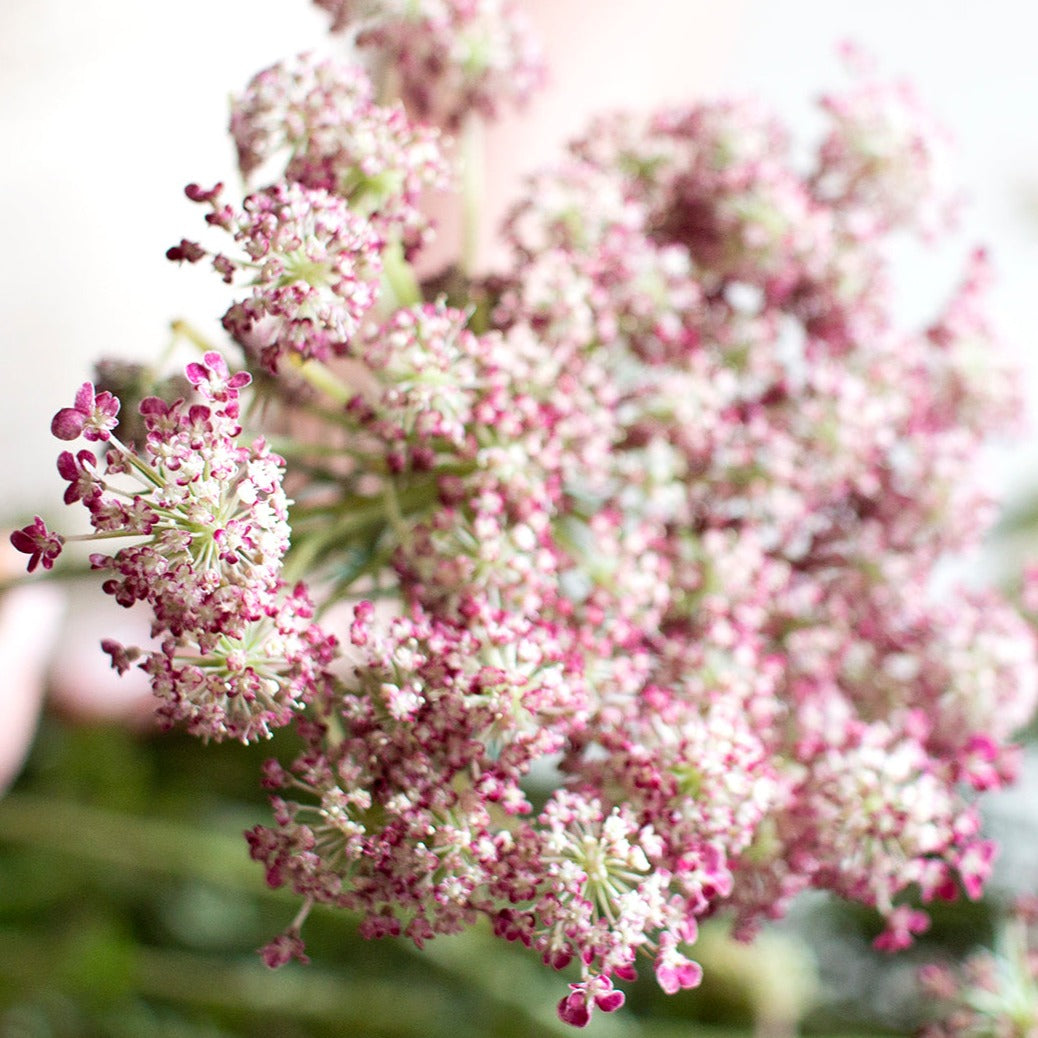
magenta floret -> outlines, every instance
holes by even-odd
[[[74,440],[80,436],[93,441],[106,441],[117,426],[120,401],[106,390],[95,394],[95,386],[88,382],[82,385],[76,395],[74,406],[60,409],[52,420],[51,429],[53,436],[63,440]]]
[[[47,570],[52,568],[64,545],[64,537],[47,529],[42,517],[36,516],[33,523],[13,532],[10,536],[10,542],[16,550],[30,556],[27,569],[31,574],[40,564]]]

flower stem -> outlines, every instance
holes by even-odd
[[[483,122],[477,114],[471,113],[466,120],[462,133],[461,163],[462,167],[462,250],[460,262],[462,272],[467,275],[472,274],[476,263],[479,243],[480,205],[485,196],[484,139]]]
[[[295,372],[311,386],[338,403],[343,404],[348,403],[354,394],[350,387],[335,375],[327,366],[316,360],[312,359],[301,361],[296,354],[288,354],[287,359],[293,365]]]
[[[215,346],[211,343],[195,328],[188,322],[182,319],[175,319],[169,324],[175,340],[179,338],[186,339],[202,353],[210,352],[215,350]]]
[[[412,268],[404,257],[402,246],[399,241],[393,240],[387,244],[383,257],[383,272],[385,284],[391,297],[391,308],[414,306],[421,302],[422,298],[421,290]]]

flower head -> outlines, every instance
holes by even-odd
[[[231,126],[243,175],[250,178],[274,156],[285,156],[284,179],[314,189],[323,189],[346,200],[351,208],[370,219],[384,235],[399,235],[409,253],[431,237],[432,229],[419,204],[421,191],[446,188],[451,174],[435,128],[412,124],[401,107],[375,104],[371,82],[362,68],[304,54],[290,62],[279,63],[257,74],[233,104]]]
[[[520,5],[513,0],[423,0],[403,5],[396,0],[314,0],[333,16],[332,30],[353,32],[360,47],[370,49],[399,76],[401,92],[410,109],[420,118],[456,129],[470,111],[494,117],[504,102],[524,102],[545,76],[541,56]]]
[[[243,279],[252,292],[232,305],[223,316],[223,323],[228,332],[271,371],[276,371],[280,357],[286,353],[323,359],[346,351],[378,296],[383,241],[375,229],[339,197],[295,183],[281,183],[246,198],[240,212],[219,205],[219,194],[203,193],[198,199],[212,207],[211,222],[232,234],[240,252],[236,258],[218,252],[212,263],[228,284]]]
[[[252,381],[247,372],[231,373],[223,357],[212,350],[186,367],[186,379],[202,403],[145,398],[140,405],[145,434],[139,454],[117,443],[100,463],[89,451],[61,453],[58,470],[69,482],[66,503],[83,502],[96,534],[104,538],[125,537],[135,542],[110,555],[95,551],[90,565],[106,575],[103,589],[124,606],[145,602],[153,613],[152,631],[162,648],[145,652],[108,642],[114,668],[124,672],[136,659],[149,675],[166,723],[184,721],[190,731],[207,738],[253,740],[284,724],[321,687],[334,645],[313,622],[313,608],[302,586],[288,593],[281,578],[281,560],[288,546],[287,500],[281,485],[283,462],[260,438],[248,446],[239,445],[240,391]],[[38,521],[12,537],[16,547],[31,554],[30,570],[40,561],[49,569],[63,542]],[[115,415],[118,400],[107,407]]]

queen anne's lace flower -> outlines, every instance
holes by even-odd
[[[622,983],[648,962],[667,993],[698,985],[697,920],[727,908],[744,937],[811,886],[872,906],[886,924],[877,946],[904,948],[929,922],[909,900],[981,895],[994,849],[980,834],[975,795],[1011,779],[1019,756],[1011,740],[1038,700],[1034,631],[999,593],[955,588],[935,600],[932,574],[945,557],[975,547],[993,519],[993,503],[972,477],[985,434],[1018,426],[1020,392],[983,312],[989,267],[978,252],[945,310],[922,328],[899,328],[892,315],[887,233],[918,226],[935,188],[932,135],[903,93],[869,85],[824,103],[832,123],[811,168],[800,168],[783,126],[752,103],[721,102],[597,120],[555,168],[532,177],[503,227],[509,264],[480,281],[452,269],[420,287],[405,262],[426,235],[417,192],[442,178],[435,133],[376,103],[365,74],[306,57],[262,71],[235,102],[232,126],[243,174],[279,176],[236,208],[195,185],[187,193],[234,244],[211,261],[236,294],[222,322],[258,374],[260,406],[245,414],[239,396],[250,379],[210,351],[185,369],[191,400],[145,396],[127,445],[114,395],[87,382],[52,422],[56,437],[100,445],[59,455],[66,502],[84,505],[99,541],[126,536],[126,547],[90,557],[117,602],[149,605],[156,646],[104,645],[117,670],[139,663],[152,679],[162,719],[208,738],[254,739],[294,722],[303,748],[291,763],[265,766],[275,818],[248,833],[251,857],[304,901],[297,919],[263,951],[269,965],[306,957],[299,927],[315,902],[359,912],[364,936],[404,935],[418,945],[481,920],[567,975],[557,1013],[576,1027],[623,1004]],[[535,71],[511,0],[329,0],[320,4],[382,63],[380,83],[397,84],[412,113],[452,126],[527,92]],[[11,537],[33,567],[49,568],[67,541],[38,518]],[[245,419],[270,421],[295,468],[291,546],[283,460],[262,438],[242,441]],[[319,627],[303,574],[322,604],[351,603],[346,649]],[[193,264],[212,254],[185,238],[168,255]],[[360,596],[390,596],[384,616]]]
[[[949,134],[922,105],[909,82],[883,83],[869,74],[867,59],[852,48],[845,48],[859,79],[850,91],[825,95],[820,104],[831,125],[819,148],[816,190],[843,222],[854,227],[854,233],[881,233],[896,227],[914,227],[928,234],[939,232],[953,218],[956,202],[947,185]]]
[[[922,1038],[952,1038],[982,1034],[1002,1035],[1026,1038],[1038,1029],[1038,964],[1035,944],[1038,937],[1038,901],[1032,895],[1018,898],[999,925],[993,947],[972,952],[961,966],[931,963],[919,970],[919,985],[925,998],[928,1021],[918,1032]]]
[[[378,296],[383,240],[373,226],[338,197],[322,189],[284,182],[247,197],[240,212],[220,203],[221,185],[208,192],[191,185],[187,196],[213,208],[206,221],[231,233],[241,253],[235,257],[221,252],[213,255],[213,266],[229,285],[242,280],[252,292],[232,305],[223,316],[223,325],[230,335],[273,372],[284,354],[323,359],[346,351]],[[194,243],[184,242],[168,251],[169,259],[196,262],[208,254]]]
[[[125,607],[144,601],[152,610],[152,636],[160,640],[159,650],[144,652],[107,641],[105,647],[117,669],[124,670],[136,659],[149,675],[165,722],[185,721],[189,730],[206,738],[251,740],[289,722],[294,711],[315,694],[333,645],[312,622],[313,611],[304,588],[285,594],[280,564],[289,542],[287,503],[281,484],[284,462],[260,439],[247,446],[239,445],[239,391],[252,380],[246,372],[230,373],[221,355],[207,352],[202,362],[189,363],[185,372],[201,403],[147,398],[139,405],[147,433],[139,453],[123,445],[106,425],[109,453],[100,461],[88,450],[61,453],[57,468],[69,482],[65,502],[81,501],[88,510],[96,539],[127,537],[135,542],[111,555],[96,551],[90,558],[92,568],[106,574],[103,589]],[[89,403],[114,416],[119,402],[87,385],[77,395],[77,414],[86,414],[82,429],[92,431]],[[62,435],[70,423],[65,410],[54,421]],[[43,536],[37,537],[45,566],[51,562]]]

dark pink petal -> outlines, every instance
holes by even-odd
[[[117,426],[120,401],[108,391],[103,391],[95,397],[94,386],[86,381],[76,393],[74,408],[62,408],[53,418],[51,426],[52,435],[63,440],[71,440],[81,435],[90,440],[107,440],[111,430]]]
[[[702,979],[702,969],[698,963],[688,960],[684,960],[663,965],[657,965],[656,974],[657,981],[664,992],[671,995],[680,990],[697,987]]]
[[[595,1001],[596,1006],[601,1010],[606,1013],[614,1012],[622,1007],[625,1001],[625,994],[621,991],[615,989],[604,994],[596,996]]]
[[[66,480],[73,481],[78,479],[79,469],[74,456],[71,452],[66,450],[60,453],[57,460],[57,468],[60,475]]]
[[[545,963],[555,970],[562,970],[566,968],[573,959],[573,952],[568,948],[560,948],[545,954],[544,959]]]
[[[118,424],[118,414],[120,407],[120,400],[107,391],[102,391],[95,399],[84,425],[83,434],[85,439],[107,441],[111,431],[115,429]]]
[[[204,365],[197,362],[191,362],[185,366],[185,373],[188,380],[192,385],[197,386],[203,382],[209,381],[209,373],[207,369]]]
[[[90,413],[94,406],[95,398],[94,388],[91,383],[85,382],[76,393],[74,406],[76,410],[80,411],[85,415]]]
[[[166,258],[174,262],[183,262],[196,263],[206,256],[206,251],[197,243],[184,238],[178,245],[170,247],[166,252]]]
[[[163,417],[169,413],[171,409],[171,405],[161,398],[151,396],[142,400],[139,405],[139,411],[143,416],[155,415]]]
[[[73,440],[79,437],[82,432],[86,419],[86,415],[77,409],[65,407],[58,411],[52,420],[51,431],[56,438],[67,441]]]
[[[214,187],[208,190],[201,188],[198,184],[192,183],[185,187],[185,196],[192,201],[200,203],[215,202],[222,190],[223,186],[222,182],[218,182]]]
[[[229,375],[229,371],[226,362],[221,354],[215,351],[209,351],[204,354],[204,361],[211,373],[216,375],[223,379]]]
[[[558,1015],[563,1022],[579,1028],[587,1026],[591,1017],[591,1012],[583,992],[574,992],[560,1001],[558,1005]]]
[[[82,449],[74,457],[70,451],[62,451],[57,460],[57,468],[60,475],[70,483],[65,492],[64,498],[65,504],[71,504],[78,500],[85,500],[92,496],[97,488],[95,477],[87,469],[96,466],[96,458],[90,450]]]
[[[310,961],[304,952],[304,943],[298,933],[290,931],[278,936],[261,950],[262,957],[266,965],[273,970],[294,959],[305,965]]]

